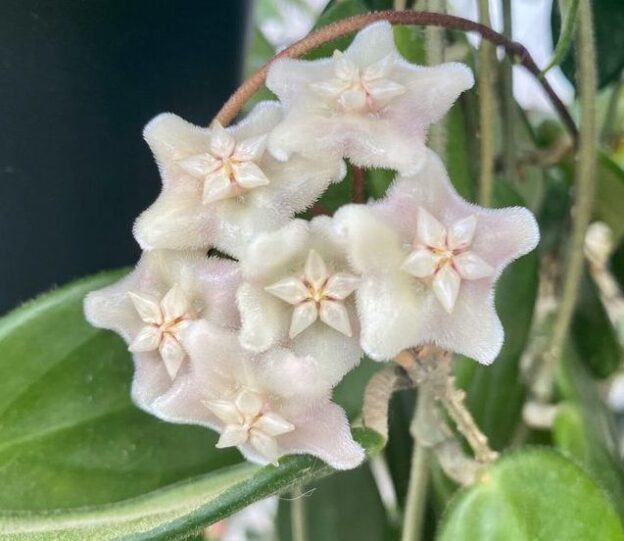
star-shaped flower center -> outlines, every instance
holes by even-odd
[[[213,123],[212,130],[208,151],[179,160],[178,164],[185,172],[194,177],[204,179],[202,200],[204,204],[229,198],[238,197],[252,189],[269,184],[269,180],[257,163],[264,153],[266,145],[266,134],[245,139],[237,142],[219,123]]]
[[[190,302],[180,287],[176,283],[160,300],[152,295],[134,292],[127,292],[140,317],[146,325],[139,331],[129,347],[130,352],[147,352],[157,350],[159,351],[168,373],[172,380],[175,378],[186,356],[186,352],[180,343],[178,333],[194,316]]]
[[[331,275],[322,257],[314,250],[310,250],[302,274],[298,276],[291,276],[270,285],[265,288],[267,292],[294,306],[289,333],[290,338],[294,338],[306,329],[319,318],[324,323],[347,336],[353,336],[348,313],[343,302],[357,287],[359,283],[359,278],[343,271]]]
[[[424,208],[418,207],[417,232],[413,250],[404,262],[401,268],[415,277],[426,280],[430,283],[435,295],[448,313],[452,313],[458,296],[461,280],[476,280],[492,275],[495,269],[469,249],[474,237],[477,221],[474,214],[454,223],[447,229]]]
[[[225,427],[216,445],[217,448],[222,448],[238,446],[248,443],[263,456],[271,462],[275,464],[280,452],[276,437],[296,430],[294,425],[275,412],[269,411],[267,402],[261,394],[247,388],[243,388],[230,400],[207,400],[202,403],[225,423]]]
[[[360,69],[355,63],[339,51],[334,51],[335,78],[330,80],[309,85],[316,93],[329,100],[341,111],[357,113],[368,112],[375,112],[383,108],[392,100],[406,91],[404,86],[388,78],[395,61],[394,56],[390,55],[364,69]]]

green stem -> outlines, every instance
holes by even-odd
[[[571,237],[568,248],[567,262],[565,267],[561,299],[553,330],[552,342],[544,357],[542,366],[535,381],[534,392],[537,398],[542,401],[548,401],[552,394],[552,383],[555,370],[563,349],[576,302],[579,285],[583,270],[585,233],[591,218],[595,187],[596,140],[596,75],[595,52],[591,5],[590,0],[580,0],[576,48],[577,66],[577,86],[579,91],[580,119],[579,141],[575,185],[576,192]]]
[[[292,491],[291,512],[291,535],[293,541],[308,541],[305,511],[305,500],[303,491],[301,487],[298,487]]]
[[[405,506],[401,541],[420,541],[422,536],[429,480],[429,449],[414,437],[414,442],[407,496]],[[431,386],[425,381],[419,388],[417,404],[413,422],[413,428],[420,422],[420,416],[426,415],[435,399]],[[413,435],[416,430],[412,430]]]
[[[493,188],[493,173],[494,157],[493,112],[494,93],[493,88],[493,49],[491,43],[485,40],[481,40],[479,51],[478,79],[479,113],[480,157],[479,201],[482,206],[490,206]],[[479,23],[485,26],[490,26],[489,9],[489,0],[479,0]]]
[[[425,28],[426,44],[426,59],[428,65],[437,65],[444,62],[444,29],[440,27],[429,26]],[[446,150],[446,126],[444,117],[431,127],[429,135],[429,145],[444,161]],[[427,0],[427,10],[431,12],[444,13],[446,10],[446,4],[445,0]]]
[[[504,138],[504,147],[503,158],[504,162],[505,178],[512,182],[516,180],[517,174],[516,146],[515,135],[515,112],[516,106],[513,94],[513,85],[512,62],[510,58],[506,57],[502,63],[502,97],[503,107],[502,107]],[[503,0],[503,18],[504,28],[503,32],[510,40],[512,36],[512,21],[511,0]]]

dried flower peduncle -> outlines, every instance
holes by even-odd
[[[578,137],[577,127],[566,107],[545,78],[541,77],[541,72],[530,54],[522,44],[511,41],[503,35],[484,25],[459,17],[439,13],[408,11],[380,11],[348,18],[323,27],[303,38],[274,56],[246,80],[227,101],[214,118],[225,126],[234,119],[242,107],[265,82],[269,68],[274,61],[280,58],[297,58],[325,43],[332,41],[340,37],[357,31],[374,22],[384,20],[394,25],[409,25],[434,26],[466,32],[477,32],[484,39],[504,49],[507,55],[513,58],[535,76],[549,98],[575,142]]]

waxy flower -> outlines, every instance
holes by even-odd
[[[204,319],[226,327],[232,328],[238,325],[239,318],[235,305],[235,291],[241,279],[236,262],[207,257],[198,252],[153,251],[144,254],[134,271],[113,285],[89,294],[85,301],[86,318],[95,326],[113,330],[121,335],[129,345],[128,349],[134,354],[135,372],[132,393],[137,404],[148,409],[153,400],[168,390],[176,379],[188,366],[188,354],[181,333],[195,322]]]
[[[312,61],[285,59],[276,60],[269,69],[267,85],[278,97],[286,109],[285,119],[273,130],[269,138],[269,150],[280,159],[286,159],[295,152],[325,160],[348,157],[355,165],[396,169],[405,174],[414,174],[423,165],[427,127],[442,117],[461,93],[473,85],[473,77],[469,68],[462,64],[450,63],[429,67],[412,65],[402,58],[395,47],[392,28],[387,22],[378,22],[362,30],[344,53],[336,52],[332,58]]]
[[[250,351],[263,352],[278,344],[286,345],[300,356],[310,355],[320,362],[322,382],[331,385],[337,383],[343,375],[357,364],[362,354],[358,341],[358,326],[355,311],[355,291],[360,281],[348,263],[343,246],[333,232],[330,218],[321,215],[311,221],[295,220],[276,232],[261,234],[252,242],[240,260],[244,278],[237,295],[241,316],[241,344]]]
[[[340,210],[335,216],[337,231],[344,237],[352,265],[361,274],[362,282],[357,292],[362,345],[367,354],[378,360],[390,359],[404,349],[430,343],[451,351],[467,355],[482,363],[491,363],[499,353],[503,340],[503,329],[494,307],[494,284],[501,272],[510,262],[535,248],[539,239],[539,232],[533,215],[525,208],[485,209],[466,202],[455,192],[438,157],[429,150],[425,167],[415,176],[397,178],[385,199],[370,206],[351,205]]]
[[[182,334],[191,359],[191,377],[181,380],[178,388],[157,400],[153,408],[154,413],[165,420],[203,425],[220,432],[217,448],[238,447],[245,457],[261,464],[276,463],[282,455],[308,453],[319,457],[337,470],[353,468],[364,460],[364,452],[351,436],[348,420],[343,410],[331,402],[329,388],[318,387],[318,364],[314,358],[296,356],[288,350],[276,348],[259,356],[241,348],[236,333],[203,321],[183,330]]]
[[[135,225],[135,236],[143,249],[206,249],[213,246],[224,252],[237,257],[253,235],[260,231],[276,229],[287,222],[294,214],[311,206],[332,181],[341,179],[344,175],[344,166],[339,160],[315,162],[297,155],[285,162],[280,162],[271,157],[266,150],[268,134],[282,118],[282,108],[275,102],[265,102],[256,106],[246,119],[233,127],[224,128],[216,122],[210,129],[197,127],[172,114],[164,114],[157,117],[146,126],[144,135],[154,154],[163,178],[163,191],[155,203],[139,217]]]

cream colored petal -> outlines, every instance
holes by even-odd
[[[167,333],[165,333],[159,347],[160,353],[168,373],[172,380],[175,378],[186,356],[186,352],[176,338]]]
[[[389,79],[380,79],[366,83],[366,89],[378,106],[384,106],[397,97],[402,95],[406,92],[406,88],[404,86]]]
[[[281,454],[275,438],[260,431],[252,428],[250,432],[249,441],[250,445],[261,455],[272,464],[277,465],[277,460]]]
[[[378,61],[365,68],[362,75],[362,79],[367,82],[385,78],[389,75],[395,63],[396,57],[395,53],[390,53]]]
[[[330,79],[332,80],[310,83],[309,88],[318,95],[325,98],[332,99],[336,98],[349,87],[349,83],[339,79]]]
[[[268,412],[260,416],[261,417],[254,424],[254,429],[257,429],[270,436],[277,436],[294,431],[295,430],[295,426],[278,414],[274,412]]]
[[[334,66],[336,77],[344,81],[352,81],[358,77],[359,77],[359,67],[339,50],[335,50],[333,54]]]
[[[236,196],[235,186],[231,181],[224,168],[222,168],[207,176],[205,180],[202,198],[203,203],[206,204],[225,199]]]
[[[265,291],[281,299],[290,304],[297,304],[308,298],[309,294],[308,290],[299,278],[292,276],[265,287]]]
[[[320,319],[326,324],[346,336],[351,337],[352,335],[352,331],[348,313],[343,303],[338,301],[322,300],[320,304]]]
[[[234,425],[241,424],[244,420],[236,406],[231,401],[221,400],[203,400],[202,403],[205,406],[221,420],[227,425]]]
[[[157,298],[148,294],[129,291],[128,294],[136,310],[143,321],[147,323],[158,325],[162,324],[163,318],[161,311],[160,304]]]
[[[367,96],[365,90],[347,90],[342,93],[338,99],[339,104],[346,112],[356,112],[364,110],[367,104]]]
[[[240,446],[246,442],[248,438],[248,433],[247,429],[239,425],[229,425],[226,426],[217,443],[216,447],[220,449],[223,448]]]
[[[318,316],[318,311],[315,302],[311,301],[307,301],[296,306],[293,311],[289,332],[289,336],[291,339],[297,336],[315,322]]]
[[[307,257],[304,269],[304,275],[307,281],[316,289],[320,289],[325,283],[329,275],[327,267],[321,255],[314,250],[310,250]]]
[[[461,279],[459,275],[449,264],[445,265],[437,272],[432,284],[433,291],[444,308],[448,313],[452,313],[455,306],[461,282]]]
[[[494,274],[494,268],[473,252],[465,252],[453,258],[453,263],[461,278],[468,280],[475,280],[490,276]]]
[[[174,284],[172,288],[166,293],[161,302],[162,313],[165,321],[171,321],[188,315],[192,308],[188,298],[184,291],[178,284]]]
[[[476,228],[477,220],[474,214],[452,224],[448,229],[448,247],[453,250],[468,248],[472,242]]]
[[[254,417],[259,414],[263,406],[263,399],[261,395],[248,389],[243,389],[237,396],[235,400],[235,404],[239,411],[246,417]]]
[[[211,125],[210,151],[213,156],[223,159],[229,158],[233,152],[236,144],[235,140],[220,123],[216,122]]]
[[[128,350],[134,353],[143,352],[147,352],[155,350],[158,348],[162,338],[162,334],[159,328],[153,325],[149,325],[142,328],[128,347]]]
[[[437,267],[438,259],[429,249],[424,248],[420,248],[411,252],[402,265],[401,269],[418,278],[425,278],[433,275]]]
[[[193,177],[202,178],[213,172],[221,166],[221,161],[215,158],[207,152],[202,154],[194,155],[178,161],[177,163],[180,168]]]
[[[237,183],[242,187],[248,189],[252,189],[261,186],[269,185],[270,181],[259,166],[252,162],[244,162],[233,165],[234,175]]]
[[[446,229],[438,220],[423,207],[419,207],[417,221],[417,232],[418,238],[423,245],[442,249],[446,247]]]
[[[235,147],[233,155],[233,159],[240,161],[256,161],[260,159],[266,150],[267,140],[267,134],[257,135],[259,136],[250,137],[238,142]]]
[[[360,283],[360,278],[351,274],[342,272],[334,274],[330,277],[324,290],[325,295],[332,299],[343,300],[354,292]]]

